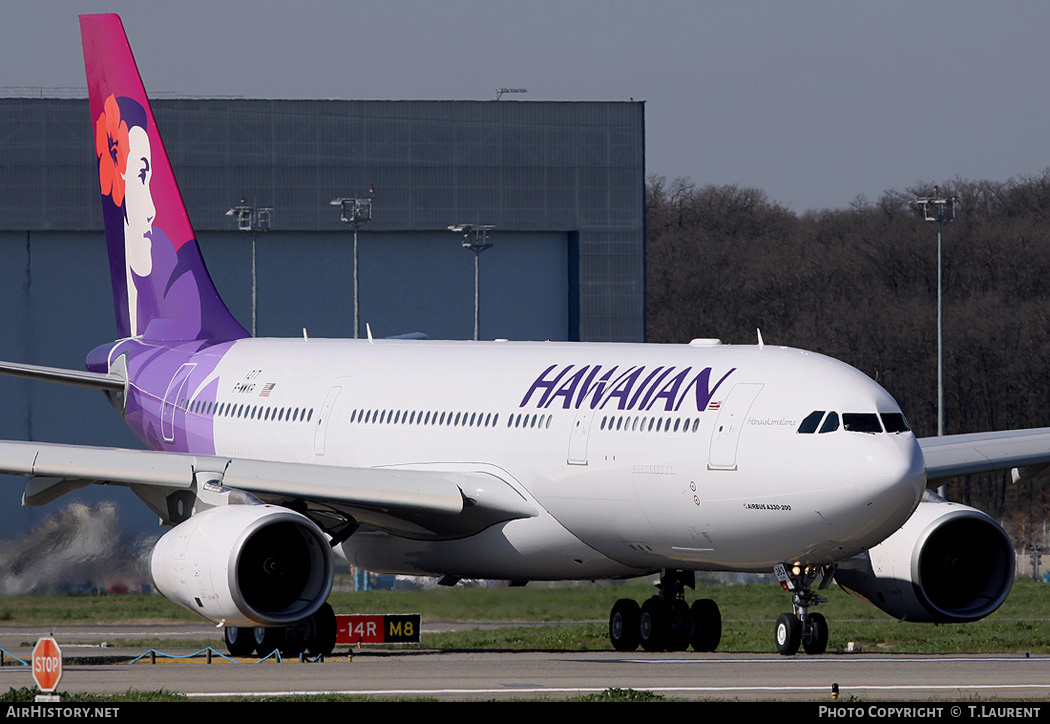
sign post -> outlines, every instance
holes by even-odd
[[[61,680],[62,672],[62,656],[60,648],[53,637],[45,637],[38,640],[32,655],[32,663],[33,677],[40,690],[44,693],[36,697],[36,701],[58,701],[59,697],[53,693]]]

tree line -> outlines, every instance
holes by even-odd
[[[886,192],[874,202],[859,196],[848,208],[797,214],[768,199],[761,190],[735,186],[697,186],[689,180],[651,176],[646,183],[647,269],[647,337],[650,342],[683,342],[695,337],[718,337],[728,342],[753,344],[759,328],[766,343],[809,349],[843,360],[871,376],[897,399],[918,436],[937,434],[937,224],[925,222],[914,200],[934,194],[933,184]],[[957,179],[939,185],[939,194],[958,197],[955,221],[944,226],[943,263],[944,378],[946,434],[1050,426],[1050,168],[1040,176],[998,182]],[[979,507],[1005,523],[1020,547],[1042,544],[1050,497],[1044,493],[1050,474],[1014,486],[1004,474],[963,478],[949,487],[949,498]]]

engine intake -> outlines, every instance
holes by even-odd
[[[918,622],[947,623],[976,621],[992,613],[1003,603],[1012,587],[1015,559],[1012,543],[1003,528],[985,513],[967,506],[950,503],[928,491],[916,511],[900,530],[865,553],[839,564],[835,579],[843,589],[899,619]]]
[[[206,618],[229,626],[286,625],[311,615],[319,609],[330,593],[334,570],[333,556],[326,537],[314,523],[302,515],[281,507],[266,505],[232,505],[209,509],[193,516],[164,535],[157,543],[151,556],[151,573],[155,586],[165,597]]]

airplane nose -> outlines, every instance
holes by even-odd
[[[880,448],[889,447],[893,449],[879,449],[876,454],[870,457],[871,462],[856,480],[857,492],[868,511],[871,530],[877,535],[887,536],[901,526],[913,513],[919,502],[926,485],[925,463],[917,440],[913,434],[871,436],[870,442]]]

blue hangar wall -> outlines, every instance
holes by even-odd
[[[378,337],[421,331],[433,338],[473,338],[474,256],[447,227],[459,223],[494,223],[493,247],[480,258],[480,333],[482,338],[644,342],[644,103],[628,102],[196,100],[155,100],[154,111],[210,270],[221,295],[247,329],[251,324],[251,233],[240,232],[226,211],[245,197],[249,204],[275,207],[270,232],[256,234],[259,336],[299,336],[304,326],[312,337],[353,335],[353,235],[329,201],[338,197],[365,196],[375,186],[374,218],[359,233],[360,318]],[[3,311],[0,359],[82,368],[86,351],[115,335],[89,111],[84,99],[0,98],[0,307]],[[0,439],[21,439],[140,447],[98,392],[0,377]],[[21,493],[20,480],[8,480],[0,489],[0,516],[14,535],[49,513],[48,508],[8,518]],[[122,516],[145,509],[127,490],[94,488],[75,494],[83,500],[118,499]]]

